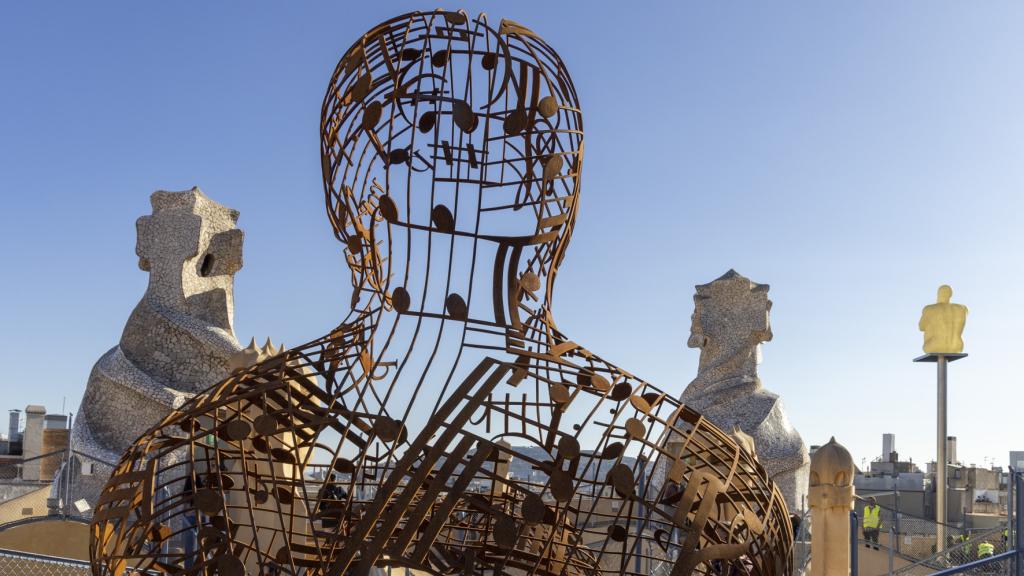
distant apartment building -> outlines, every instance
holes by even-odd
[[[873,496],[881,506],[901,513],[924,518],[927,510],[927,494],[926,475],[911,461],[901,461],[895,447],[895,434],[885,433],[882,437],[882,455],[870,462],[868,469],[863,471],[858,470],[854,479],[856,493],[859,498],[856,507],[857,513],[862,515],[863,499]]]
[[[977,529],[993,527],[1005,520],[1007,494],[1003,471],[1000,467],[984,468],[959,465],[949,465],[947,473],[947,506],[948,522],[972,529]]]
[[[1024,471],[1024,451],[1011,451],[1009,454],[1009,466],[1016,471]]]
[[[1001,466],[979,467],[973,464],[965,465],[957,458],[957,437],[948,436],[947,444],[947,522],[969,529],[981,529],[995,526],[1005,520],[1007,502],[1006,475]],[[935,518],[934,506],[935,494],[934,478],[937,467],[935,462],[929,462],[927,466],[927,480],[929,484],[929,518]],[[1011,453],[1011,467],[1014,461]]]
[[[6,437],[0,444],[0,503],[46,487],[51,483],[65,456],[69,439],[68,419],[67,415],[47,414],[44,406],[30,405],[23,410],[10,410]],[[32,511],[32,514],[47,513],[43,511]]]

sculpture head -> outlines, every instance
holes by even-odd
[[[353,308],[363,292],[380,297],[387,305],[398,288],[417,303],[423,294],[417,293],[434,270],[445,270],[454,284],[452,292],[468,289],[473,268],[501,267],[486,260],[488,252],[514,251],[522,257],[507,268],[523,282],[544,290],[543,301],[550,297],[551,282],[569,239],[578,205],[583,146],[582,116],[573,83],[556,52],[529,29],[505,19],[494,29],[483,14],[474,19],[464,13],[440,11],[407,14],[382,23],[366,33],[342,57],[330,81],[321,114],[321,158],[327,210],[336,237],[343,242],[354,285]]]
[[[198,187],[182,192],[156,191],[151,197],[153,213],[137,220],[137,251],[140,269],[151,273],[145,298],[154,300],[164,306],[223,329],[233,334],[233,276],[242,266],[242,245],[244,233],[235,227],[239,213],[208,199]]]
[[[691,333],[687,343],[690,348],[703,348],[719,345],[729,349],[754,345],[772,340],[769,316],[772,303],[767,296],[769,288],[768,284],[758,284],[730,269],[724,275],[710,283],[696,286],[694,311],[691,317]]]
[[[947,285],[942,285],[938,288],[937,299],[937,303],[944,304],[949,304],[951,300],[952,294],[952,288]]]

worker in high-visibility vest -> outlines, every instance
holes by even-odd
[[[982,542],[978,544],[977,551],[977,555],[978,559],[980,559],[994,555],[995,549],[994,545],[988,542]]]
[[[878,540],[881,524],[880,509],[874,497],[869,497],[867,504],[863,510],[863,517],[862,528],[866,547],[872,547],[878,551]]]
[[[961,564],[970,560],[970,546],[967,544],[970,540],[970,532],[963,532],[953,539],[956,545],[954,556],[957,564]]]

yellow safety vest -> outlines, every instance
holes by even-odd
[[[995,548],[993,544],[987,542],[983,542],[978,545],[978,559],[987,556],[993,556]]]
[[[871,529],[875,529],[879,528],[881,523],[880,518],[880,506],[876,505],[874,507],[870,506],[865,506],[864,509],[863,528]]]

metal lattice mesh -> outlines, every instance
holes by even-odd
[[[881,535],[880,544],[882,548],[893,547],[894,555],[915,565],[927,565],[934,569],[960,565],[977,559],[977,545],[985,541],[993,545],[995,555],[1005,551],[1007,545],[1002,536],[1006,527],[1005,520],[991,528],[970,529],[962,526],[951,524],[943,524],[946,538],[945,553],[936,554],[935,539],[939,523],[933,520],[902,512],[892,507],[880,504]],[[863,546],[863,533],[859,533],[861,544]],[[895,571],[908,570],[910,566]]]
[[[91,576],[90,566],[88,562],[31,554],[6,550],[0,550],[0,574],[7,576]]]
[[[979,559],[981,551],[986,543],[991,545],[992,555],[998,555],[1010,549],[1004,536],[1005,524],[988,530],[971,532],[953,528],[947,528],[947,538],[952,540],[941,553],[932,553],[909,565],[895,570],[894,574],[909,576],[923,576],[942,569],[964,565]],[[994,573],[1006,574],[1006,562],[996,562],[965,573],[989,574]]]
[[[0,466],[0,480],[10,491],[12,496],[0,504],[0,526],[29,519],[57,515],[67,517],[90,518],[93,511],[81,501],[99,492],[113,468],[113,464],[77,451],[65,449],[26,459],[17,463]]]

